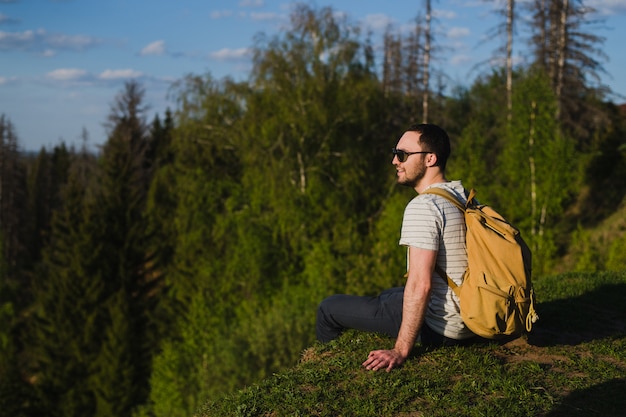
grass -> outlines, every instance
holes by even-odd
[[[557,417],[626,416],[626,271],[589,274],[562,274],[535,281],[540,319],[530,335],[504,344],[491,344],[466,347],[427,348],[417,345],[411,358],[400,368],[389,373],[365,371],[361,365],[370,350],[393,346],[393,340],[382,336],[353,331],[346,332],[342,337],[326,345],[317,344],[305,350],[297,365],[247,388],[206,404],[198,412],[198,416],[360,416],[392,416],[405,417],[440,416],[536,416]]]

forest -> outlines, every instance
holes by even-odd
[[[415,122],[435,123],[447,130],[453,143],[447,176],[477,190],[480,201],[494,206],[519,228],[533,252],[533,280],[564,270],[626,270],[626,226],[622,223],[601,243],[590,238],[588,231],[624,206],[626,191],[626,112],[609,89],[598,82],[602,67],[602,38],[586,30],[590,9],[578,1],[534,1],[528,10],[509,0],[502,11],[503,47],[470,86],[454,86],[433,66],[438,44],[430,29],[430,7],[418,16],[411,34],[390,27],[382,39],[373,39],[331,8],[298,7],[292,14],[289,29],[277,35],[255,37],[253,68],[245,83],[192,73],[171,86],[175,107],[149,120],[143,85],[130,80],[114,99],[107,121],[107,141],[95,152],[89,151],[87,131],[83,146],[59,145],[33,153],[22,152],[9,113],[0,119],[0,416],[78,417],[99,416],[191,416],[199,406],[296,363],[304,348],[314,343],[315,306],[332,293],[372,294],[403,283],[407,254],[398,244],[402,212],[415,192],[396,186],[391,150],[406,127]],[[514,65],[510,56],[514,44],[513,15],[519,25],[529,25],[532,60],[526,65]]]

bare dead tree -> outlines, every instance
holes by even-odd
[[[555,117],[569,130],[577,132],[576,136],[584,138],[584,131],[599,120],[599,114],[590,107],[588,101],[580,97],[600,97],[610,92],[609,88],[601,84],[599,74],[605,71],[600,62],[608,59],[599,46],[604,42],[604,38],[591,31],[591,26],[600,23],[601,19],[591,18],[595,10],[584,5],[582,0],[554,0],[550,2],[543,0],[535,0],[532,4],[532,36],[530,40],[534,55],[534,65],[542,69],[548,76],[558,101]]]
[[[512,57],[513,47],[513,24],[514,14],[515,0],[507,0],[506,17],[506,31],[507,35],[506,48],[506,80],[507,102],[507,120],[510,122],[512,118],[512,93],[513,61]]]
[[[432,32],[431,23],[432,17],[431,0],[425,0],[426,12],[425,21],[424,36],[425,40],[423,62],[423,68],[422,72],[423,76],[422,101],[423,114],[422,117],[423,123],[428,123],[429,99],[429,84],[430,68],[431,48]]]

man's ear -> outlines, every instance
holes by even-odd
[[[428,167],[431,167],[436,165],[438,160],[437,155],[434,153],[428,153],[426,157],[426,163]]]

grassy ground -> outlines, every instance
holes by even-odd
[[[217,401],[207,403],[199,412],[199,416],[377,416],[419,417],[424,416],[546,416],[553,417],[626,416],[626,270],[618,273],[562,274],[535,281],[540,319],[530,335],[504,344],[426,349],[417,345],[412,358],[401,368],[388,373],[366,371],[360,366],[370,350],[393,346],[393,339],[353,331],[347,332],[339,339],[326,345],[317,344],[304,351],[300,362],[294,367]]]

